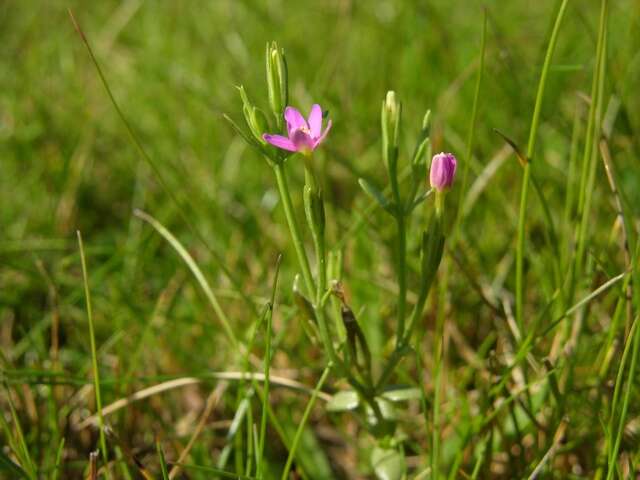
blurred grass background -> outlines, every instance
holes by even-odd
[[[319,157],[329,208],[329,244],[344,240],[345,285],[375,354],[387,352],[394,285],[390,263],[392,231],[383,215],[367,217],[363,229],[351,230],[370,202],[356,185],[360,176],[384,185],[385,173],[379,154],[379,108],[386,91],[393,88],[403,101],[405,155],[412,149],[425,109],[432,108],[434,151],[447,150],[463,157],[479,60],[483,10],[481,2],[356,0],[163,2],[128,0],[121,2],[3,2],[0,8],[0,253],[0,338],[3,362],[32,455],[39,466],[50,469],[60,437],[66,437],[64,478],[79,478],[97,434],[69,427],[94,406],[91,391],[79,384],[54,389],[48,370],[90,385],[90,354],[75,230],[82,231],[87,252],[105,404],[158,381],[161,375],[185,376],[238,368],[210,307],[178,256],[154,231],[131,214],[136,207],[156,216],[192,253],[217,292],[239,336],[255,321],[208,251],[181,220],[176,206],[131,144],[65,9],[71,7],[93,47],[117,100],[172,192],[181,200],[186,215],[240,281],[244,292],[262,304],[268,299],[276,254],[284,253],[275,329],[275,370],[314,386],[324,360],[299,326],[290,291],[297,268],[270,169],[233,134],[222,118],[222,112],[240,119],[240,102],[234,86],[243,84],[252,98],[266,108],[263,55],[266,42],[274,39],[287,50],[292,104],[306,111],[314,101],[328,109],[335,125]],[[495,172],[464,213],[460,248],[473,276],[499,290],[513,290],[512,266],[522,170],[494,127],[525,146],[544,51],[559,1],[486,1],[488,24],[486,62],[469,186],[490,166]],[[578,112],[582,138],[595,55],[599,1],[570,2],[549,76],[533,169],[553,210],[557,228],[564,232],[563,209],[574,119]],[[614,93],[620,104],[611,144],[629,215],[637,221],[640,210],[640,170],[638,166],[640,115],[640,3],[636,0],[611,1],[605,105]],[[154,437],[161,436],[170,459],[182,449],[213,384],[176,390],[130,407],[109,420],[124,444],[153,459]],[[352,425],[317,411],[304,449],[319,468],[304,470],[309,478],[352,477],[371,473]],[[601,427],[587,399],[590,362],[606,334],[606,320],[616,298],[615,293],[594,307],[574,366],[585,378],[569,401],[582,441],[571,453],[584,472],[593,472],[593,462]],[[474,352],[496,327],[492,312],[469,285],[469,279],[452,264],[447,316]],[[621,272],[625,268],[611,231],[615,213],[604,171],[599,165],[589,248],[599,266],[593,280]],[[533,196],[528,217],[527,310],[533,316],[553,293],[553,283],[544,271],[553,253],[544,248],[542,210]],[[213,416],[219,423],[205,430],[192,450],[191,463],[213,465],[242,392],[234,384]],[[286,428],[294,428],[305,398],[275,389],[271,403]],[[456,342],[449,345],[450,378],[467,368]],[[268,452],[275,466],[287,453],[276,440]],[[472,387],[451,381],[447,396],[453,399]],[[301,185],[302,167],[291,166],[292,185]],[[452,439],[442,454],[449,465],[457,447]],[[433,307],[423,321],[423,334],[433,329]],[[399,379],[410,382],[412,366],[403,364]],[[59,343],[52,352],[52,327],[59,323]],[[413,453],[419,460],[423,438],[417,436]],[[457,403],[452,399],[446,414],[452,421]],[[456,421],[443,434],[455,440]],[[423,342],[428,352],[433,341],[426,334]],[[511,472],[525,471],[515,460]]]

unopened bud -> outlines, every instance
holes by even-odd
[[[382,128],[383,156],[385,163],[390,171],[395,170],[398,151],[398,145],[399,129],[401,113],[401,104],[396,98],[395,92],[388,91],[382,106],[381,124]]]
[[[443,152],[433,156],[430,169],[430,181],[431,187],[440,192],[448,190],[451,186],[454,180],[457,166],[457,160],[453,154]]]
[[[265,140],[263,138],[263,134],[269,129],[267,120],[263,112],[252,104],[243,86],[238,86],[238,90],[243,103],[243,114],[247,125],[258,142],[266,144]]]
[[[253,107],[251,110],[248,121],[249,126],[253,134],[260,143],[266,144],[266,142],[263,138],[263,134],[268,130],[268,123],[265,114],[258,107]]]
[[[273,113],[279,124],[279,128],[281,127],[283,111],[288,101],[288,78],[286,61],[283,49],[279,48],[276,42],[272,42],[271,44],[267,44],[266,53],[266,68],[269,102]]]

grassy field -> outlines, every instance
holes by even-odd
[[[636,478],[640,473],[639,313],[640,151],[640,2],[636,0],[510,1],[393,0],[228,0],[177,2],[8,1],[0,5],[0,400],[0,478],[182,478],[425,479],[488,478]],[[265,76],[265,45],[275,40],[284,49],[288,68],[288,102],[306,114],[314,102],[326,110],[334,126],[310,162],[296,154],[274,167],[229,125],[225,113],[247,133],[238,84],[267,116],[273,133],[281,116],[270,113]],[[458,160],[457,176],[438,222],[426,172],[433,152],[453,152]],[[383,155],[380,107],[390,89],[402,103],[397,178]],[[435,250],[421,241],[423,232],[443,231],[445,248],[426,303],[421,304],[425,275],[422,259]],[[318,253],[317,222],[306,223],[303,189],[316,176],[310,192],[324,201],[326,254]],[[287,178],[293,211],[286,214],[278,170]],[[410,203],[419,198],[411,215],[397,214],[398,199]],[[374,185],[390,200],[389,213],[375,200]],[[426,148],[412,170],[414,148],[427,138]],[[415,328],[402,340],[412,309],[416,311]],[[292,220],[300,228],[299,244],[289,235]],[[70,7],[92,50],[73,27]],[[302,257],[309,259],[311,278],[306,277]],[[431,111],[428,129],[422,129],[426,110]]]

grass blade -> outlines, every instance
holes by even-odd
[[[77,230],[77,238],[80,255],[83,279],[87,317],[88,321],[93,375],[95,396],[99,431],[100,447],[107,474],[107,478],[112,478],[108,466],[108,455],[104,430],[104,420],[102,412],[102,406],[99,373],[92,311],[90,292],[85,254],[81,232]]]
[[[557,15],[545,57],[537,92],[531,125],[527,151],[527,162],[524,168],[524,173],[522,182],[517,241],[516,256],[516,322],[520,330],[523,331],[524,325],[524,279],[523,275],[525,240],[525,229],[527,212],[528,192],[531,173],[531,160],[534,155],[544,93],[552,57],[557,43],[558,35],[568,0],[563,0]]]
[[[299,442],[316,400],[318,396],[318,394],[322,387],[331,370],[332,365],[331,364],[326,367],[315,388],[311,397],[308,402],[291,445],[286,463],[281,476],[281,480],[287,480]]]
[[[258,458],[257,470],[259,479],[263,477],[263,465],[264,449],[266,438],[266,428],[268,412],[268,408],[270,384],[271,342],[272,338],[272,319],[274,307],[282,255],[279,255],[276,262],[272,291],[267,316],[267,321],[266,342],[264,364],[264,385],[262,401],[262,412],[260,428]]]
[[[231,342],[233,350],[237,350],[239,345],[236,337],[231,328],[229,320],[225,313],[221,307],[217,298],[204,275],[193,258],[173,234],[154,218],[148,214],[140,210],[135,210],[134,214],[139,218],[147,222],[172,246],[187,265],[199,284],[213,308],[221,323],[225,333]]]

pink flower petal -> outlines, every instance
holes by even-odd
[[[329,131],[332,125],[332,121],[330,119],[327,124],[327,126],[321,136],[315,140],[313,147],[314,149],[323,142]]]
[[[298,110],[291,106],[287,106],[284,112],[284,117],[287,124],[287,128],[289,136],[291,136],[293,132],[299,129],[304,128],[308,129],[309,127],[306,121],[302,115]]]
[[[311,109],[308,119],[308,122],[311,135],[313,138],[317,138],[321,135],[322,123],[322,110],[319,104],[314,104]]]
[[[297,151],[297,149],[293,142],[288,138],[284,137],[280,135],[276,135],[264,134],[263,139],[270,144],[276,147],[293,152]]]

